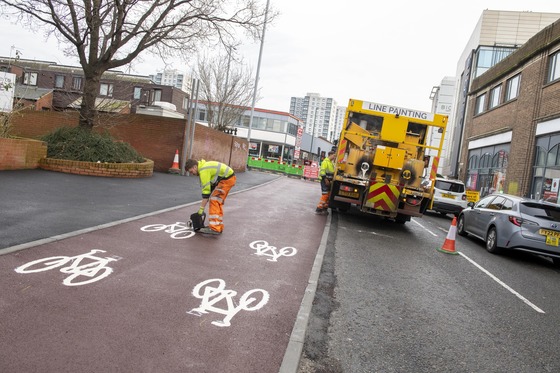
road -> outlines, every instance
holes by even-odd
[[[520,253],[498,256],[487,253],[482,242],[457,235],[455,244],[458,256],[440,252],[452,219],[432,213],[403,225],[352,213],[317,216],[312,214],[320,192],[316,183],[257,173],[240,174],[235,193],[229,196],[225,207],[225,233],[219,237],[204,237],[181,228],[200,198],[196,179],[157,174],[152,181],[130,182],[35,171],[0,173],[2,244],[0,259],[0,372],[134,371],[139,372],[296,372],[299,361],[298,347],[304,346],[298,372],[560,372],[558,329],[560,323],[558,271],[547,258]],[[99,267],[67,268],[80,260],[101,263]],[[45,268],[45,263],[62,264],[47,271],[29,272],[34,268]],[[314,308],[302,313],[303,304],[312,299]],[[320,273],[315,294],[312,276]]]
[[[224,232],[220,237],[197,235],[185,228],[185,217],[198,208],[198,202],[134,217],[84,230],[62,234],[54,240],[40,239],[34,246],[21,250],[4,249],[5,254],[0,256],[0,270],[3,274],[0,284],[0,372],[271,372],[280,371],[309,280],[328,217],[314,215],[314,209],[320,195],[318,183],[275,176],[270,182],[229,195],[225,205]]]
[[[498,256],[486,253],[483,243],[473,239],[457,236],[454,244],[459,256],[439,252],[451,223],[451,218],[428,213],[421,219],[414,219],[403,227],[377,219],[364,219],[359,215],[334,213],[332,219],[329,240],[299,372],[560,372],[558,328],[560,321],[560,288],[558,284],[559,270],[546,258],[520,253]]]

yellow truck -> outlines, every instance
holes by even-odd
[[[434,182],[428,182],[435,179],[448,117],[443,115],[353,99],[350,99],[346,112],[343,127],[337,144],[335,168],[329,199],[329,207],[345,211],[356,206],[363,213],[382,216],[403,224],[410,220],[412,216],[421,217],[432,202]],[[431,129],[442,134],[438,145],[429,145],[428,135]],[[429,170],[430,157],[426,155],[428,149],[437,150],[437,156],[432,157],[432,164]]]

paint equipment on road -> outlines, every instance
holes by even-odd
[[[195,232],[200,230],[200,229],[204,227],[205,217],[206,219],[206,213],[198,214],[198,212],[196,212],[190,215],[190,221],[187,223],[189,227],[191,227]]]

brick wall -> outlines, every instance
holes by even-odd
[[[10,139],[0,138],[0,170],[33,169],[38,167],[40,159],[46,157],[47,151],[47,145],[45,142],[26,139]]]
[[[181,161],[186,121],[182,119],[160,117],[136,114],[126,115],[104,115],[99,118],[104,126],[94,127],[96,131],[108,131],[115,138],[129,143],[143,156],[154,161],[154,171],[165,172],[172,166],[176,150],[179,150]],[[193,158],[197,159],[216,160],[227,163],[237,172],[245,171],[248,153],[248,144],[246,139],[236,137],[197,124],[195,131],[193,146]],[[11,134],[16,136],[32,138],[36,139],[62,126],[78,126],[78,112],[55,112],[27,111],[14,119],[14,125]]]
[[[461,176],[465,181],[469,141],[509,131],[513,132],[505,183],[505,192],[520,195],[529,195],[532,179],[532,167],[534,163],[536,126],[540,122],[560,117],[560,109],[558,105],[560,101],[560,83],[556,82],[543,86],[547,69],[549,51],[537,51],[531,58],[524,58],[525,65],[509,69],[502,67],[509,74],[493,76],[495,80],[490,80],[485,73],[475,81],[478,91],[469,95],[469,112],[466,119],[465,140],[463,144],[461,161],[465,166],[462,171]],[[484,92],[488,93],[495,86],[501,82],[504,91],[506,79],[518,73],[522,76],[519,94],[517,98],[509,102],[504,103],[477,116],[473,116],[473,111],[475,106],[476,96]],[[488,72],[496,72],[497,68]]]
[[[153,172],[153,161],[149,160],[143,163],[116,163],[106,164],[94,162],[88,162],[67,160],[57,159],[43,158],[39,160],[40,168],[47,170],[74,174],[95,176],[127,178],[139,178],[152,176]]]

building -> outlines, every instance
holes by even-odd
[[[322,137],[332,142],[338,138],[342,122],[337,123],[337,108],[338,110],[337,102],[332,98],[321,97],[319,93],[307,93],[306,97],[291,97],[290,106],[290,114],[295,116],[301,118],[304,124],[304,132],[317,137]]]
[[[528,40],[525,44],[482,74],[472,80],[468,96],[464,136],[462,144],[460,163],[462,166],[460,176],[466,183],[468,189],[479,191],[481,196],[495,191],[548,200],[558,203],[558,186],[560,182],[560,19]]]
[[[192,83],[187,74],[182,73],[175,69],[167,69],[161,72],[158,72],[154,75],[148,75],[156,84],[163,85],[173,86],[184,91],[184,92],[188,93],[191,91]]]
[[[434,113],[446,115],[450,116],[452,111],[455,88],[455,81],[454,77],[444,77],[439,86],[434,86],[431,93],[430,98],[432,101],[432,107],[431,111]],[[442,129],[431,128],[428,133],[427,143],[434,147],[439,147],[443,134],[440,130]],[[449,148],[451,143],[448,126],[445,133],[441,154],[448,154],[450,150]],[[444,171],[447,159],[444,155],[438,163],[437,174],[446,175]],[[434,159],[437,155],[437,151],[433,149],[427,149],[426,155],[430,157],[430,169]]]
[[[469,109],[467,97],[472,81],[516,50],[537,33],[560,18],[560,13],[549,13],[506,11],[484,10],[458,62],[455,80],[454,106],[450,117],[448,134],[452,144],[460,144],[463,140],[464,123]],[[456,176],[464,170],[459,163],[459,146],[450,146],[447,153],[442,156],[443,174]]]
[[[17,103],[32,107],[36,110],[55,110],[59,111],[80,109],[85,78],[82,68],[73,66],[59,65],[54,62],[19,59],[0,57],[0,71],[16,74],[15,99]],[[179,113],[186,114],[188,106],[188,95],[183,91],[172,86],[155,84],[148,76],[129,75],[115,70],[109,70],[103,74],[96,104],[96,109],[103,112],[114,112],[123,114],[136,112],[137,108],[150,106],[157,102],[166,102],[174,105]]]
[[[289,113],[258,108],[253,110],[253,119],[250,131],[251,108],[247,107],[240,117],[229,130],[237,136],[249,139],[249,156],[292,163],[301,164],[306,160],[319,160],[333,147],[333,143],[321,137],[315,137],[303,131],[304,124],[301,119]],[[198,101],[196,108],[195,116],[197,123],[208,125],[206,114],[206,102]]]

